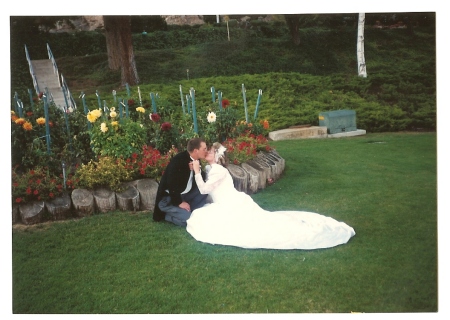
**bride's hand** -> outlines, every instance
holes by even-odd
[[[200,171],[200,161],[198,160],[193,160],[192,165],[193,163],[193,169],[195,173],[199,173]]]

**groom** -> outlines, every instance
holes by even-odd
[[[155,206],[153,214],[153,220],[158,221],[165,220],[173,223],[179,226],[186,226],[186,220],[188,220],[192,211],[203,206],[208,195],[202,195],[199,190],[195,181],[192,166],[192,161],[206,158],[207,148],[205,141],[201,138],[192,138],[187,145],[187,150],[179,153],[172,158],[165,170],[160,181],[156,197]],[[205,180],[205,175],[202,170],[202,176]]]

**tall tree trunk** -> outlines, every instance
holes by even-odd
[[[104,21],[108,58],[108,65],[111,70],[121,70],[121,84],[124,85],[127,83],[130,85],[135,85],[139,83],[139,78],[137,72],[132,42],[131,28],[130,21],[130,16],[104,16]]]
[[[357,48],[358,73],[358,76],[363,77],[367,77],[366,65],[365,61],[364,52],[364,29],[365,17],[365,13],[359,13],[358,24]]]
[[[300,17],[302,15],[292,14],[285,14],[284,16],[291,35],[292,40],[295,45],[300,45],[300,37],[299,33]]]
[[[105,32],[106,43],[108,60],[108,66],[111,70],[116,71],[120,70],[120,53],[119,46],[117,42],[120,34],[118,29],[118,25],[116,22],[116,16],[103,16]]]

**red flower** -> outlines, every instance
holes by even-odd
[[[136,102],[132,99],[129,99],[128,102],[128,104],[130,107],[134,105],[135,103]]]
[[[222,106],[223,108],[227,108],[230,104],[229,100],[227,99],[223,99],[222,102]]]
[[[161,130],[164,131],[169,131],[171,128],[172,127],[170,122],[164,122],[161,126]]]
[[[26,192],[29,196],[32,192],[32,191],[30,187],[29,186],[26,190]]]
[[[39,193],[40,192],[36,189],[33,193],[34,195],[38,195]]]
[[[50,199],[51,198],[55,197],[54,196],[54,195],[51,191],[49,194]]]
[[[31,117],[33,114],[33,112],[29,111],[26,113],[28,117]]]
[[[133,153],[132,156],[133,159],[136,159],[138,155],[135,153]]]
[[[159,122],[161,118],[159,114],[157,113],[153,113],[151,114],[150,115],[150,120],[152,120],[154,122]]]
[[[52,121],[50,121],[48,122],[49,126],[49,127],[53,127],[54,125]]]
[[[44,93],[42,92],[40,92],[38,96],[40,100],[42,98]]]

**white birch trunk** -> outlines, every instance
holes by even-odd
[[[358,76],[365,77],[363,78],[367,77],[367,73],[366,68],[364,53],[364,29],[365,17],[365,13],[359,13],[358,24],[357,48],[358,73]]]

